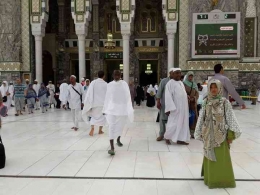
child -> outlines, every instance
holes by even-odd
[[[229,147],[233,140],[237,138],[241,135],[241,131],[239,127],[238,123],[233,111],[230,102],[226,98],[222,98],[222,85],[220,81],[213,79],[208,84],[208,95],[207,99],[205,99],[196,128],[195,133],[195,139],[203,141],[204,147],[204,157],[202,169],[202,176],[204,176],[204,182],[210,189],[215,188],[232,188],[236,187],[231,159],[230,154]]]

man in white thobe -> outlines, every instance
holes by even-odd
[[[123,145],[120,140],[121,135],[126,124],[127,124],[127,122],[128,118],[130,122],[133,122],[134,115],[134,111],[132,105],[130,92],[128,84],[124,81],[120,80],[121,76],[121,72],[119,70],[115,70],[113,76],[114,77],[114,81],[110,82],[107,86],[107,92],[105,98],[103,113],[104,113],[106,114],[106,118],[109,126],[109,136],[111,148],[108,152],[111,155],[115,155],[114,143],[114,139],[117,139],[117,145],[120,147],[124,146]]]
[[[54,97],[55,93],[55,87],[53,83],[52,85],[52,81],[49,81],[49,85],[48,83],[47,88],[48,89],[50,94],[49,99],[49,105],[51,109],[51,105],[54,104],[54,109],[55,107],[56,101]]]
[[[188,98],[184,85],[180,79],[181,79],[181,69],[179,68],[171,68],[173,69],[169,72],[172,74],[171,77],[172,79],[167,84],[165,88],[165,112],[168,116],[168,121],[166,127],[166,132],[164,136],[165,139],[167,144],[171,144],[170,140],[175,143],[184,145],[188,145],[190,140],[189,121],[189,115]]]
[[[107,89],[107,84],[104,80],[105,75],[103,71],[99,71],[98,74],[98,79],[95,80],[89,85],[87,93],[84,102],[84,107],[82,113],[82,117],[84,121],[88,124],[90,123],[91,127],[91,130],[89,134],[91,136],[93,136],[94,132],[94,126],[99,126],[99,134],[103,134],[104,132],[102,131],[103,125],[104,127],[106,123],[106,119],[102,111],[103,111],[104,102]],[[90,122],[89,120],[90,117]]]
[[[68,86],[67,81],[68,80],[64,79],[62,84],[60,86],[60,92],[59,99],[61,102],[61,106],[62,108],[65,104],[65,107],[63,108],[67,109],[66,104],[68,93],[68,88],[69,84]]]
[[[9,86],[9,90],[11,94],[14,94],[14,90],[13,81],[10,81]],[[14,107],[14,96],[12,96],[11,105],[11,107]]]
[[[70,80],[71,84],[68,87],[68,94],[66,98],[67,101],[65,102],[69,101],[70,109],[71,107],[72,117],[74,125],[71,129],[77,131],[79,127],[79,122],[81,119],[81,109],[83,106],[82,97],[84,90],[83,92],[82,86],[81,84],[76,82],[76,78],[73,74],[70,78]],[[63,105],[63,108],[65,108],[65,105]]]
[[[38,98],[39,88],[40,90],[40,83],[39,85],[37,80],[35,80],[33,86],[33,88],[35,91]],[[36,110],[40,110],[40,103],[41,102],[37,101],[35,103]]]

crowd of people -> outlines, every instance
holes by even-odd
[[[231,143],[241,135],[241,131],[229,100],[229,94],[240,105],[242,109],[246,108],[245,104],[238,94],[228,78],[224,74],[224,68],[220,63],[214,66],[215,76],[205,84],[196,83],[194,78],[195,76],[193,72],[188,72],[184,78],[180,68],[173,68],[169,70],[169,76],[161,80],[159,85],[144,87],[139,86],[135,87],[133,82],[127,83],[121,79],[121,71],[115,70],[113,74],[113,81],[108,84],[105,80],[105,75],[103,71],[98,71],[98,78],[91,82],[89,79],[82,78],[80,83],[76,82],[77,78],[72,74],[69,85],[66,79],[56,86],[50,81],[46,87],[44,83],[38,84],[36,79],[32,85],[27,79],[26,84],[22,84],[20,79],[17,79],[15,86],[4,81],[0,90],[2,95],[0,104],[5,103],[6,107],[10,108],[12,104],[12,97],[14,97],[14,103],[16,111],[16,116],[22,115],[25,108],[27,108],[30,115],[36,110],[41,109],[44,114],[53,105],[59,108],[70,109],[73,123],[72,129],[76,132],[79,128],[79,123],[82,118],[91,127],[89,135],[94,137],[95,129],[95,125],[99,127],[98,134],[103,134],[103,127],[108,124],[108,130],[110,146],[108,153],[115,156],[114,139],[119,147],[122,147],[121,136],[124,128],[128,122],[133,122],[134,118],[134,105],[140,106],[142,101],[147,100],[146,107],[153,107],[157,105],[159,112],[160,133],[157,141],[165,140],[166,144],[170,144],[174,143],[182,145],[189,145],[190,139],[197,139],[203,141],[203,147],[204,157],[202,169],[202,174],[205,184],[210,188],[221,188],[236,187],[229,149]],[[253,94],[255,89],[250,89]]]

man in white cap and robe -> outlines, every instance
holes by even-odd
[[[76,82],[76,76],[72,75],[70,78],[70,81],[71,83],[68,87],[68,93],[66,98],[66,102],[69,101],[70,109],[71,107],[72,117],[74,125],[71,129],[77,131],[79,127],[79,122],[81,119],[81,109],[83,106],[82,96],[84,92],[82,87],[81,84]],[[63,108],[65,108],[65,105],[63,105]]]
[[[69,84],[68,86],[67,81],[65,78],[62,82],[62,84],[60,86],[60,92],[59,99],[61,102],[61,107],[65,107],[63,108],[67,109],[66,101],[67,101],[68,92],[68,88]]]
[[[51,105],[54,104],[54,109],[55,107],[56,101],[54,97],[55,93],[55,87],[53,83],[51,82],[53,81],[49,81],[49,85],[48,83],[47,88],[48,89],[50,94],[49,99],[49,105],[51,109]]]
[[[134,115],[134,111],[132,105],[130,92],[128,84],[125,81],[121,80],[121,73],[119,70],[115,70],[113,74],[114,81],[110,82],[107,86],[107,90],[105,98],[103,113],[107,114],[106,115],[106,117],[109,127],[109,136],[111,149],[107,152],[111,155],[115,155],[114,143],[114,139],[117,139],[117,145],[120,147],[124,146],[123,145],[120,140],[121,135],[125,126],[126,125],[128,120],[133,123]]]
[[[189,115],[188,98],[184,85],[180,79],[181,79],[181,69],[179,68],[174,68],[171,70],[172,78],[167,84],[165,90],[165,112],[168,116],[168,121],[166,127],[166,131],[164,137],[166,140],[166,144],[171,144],[170,140],[175,143],[183,145],[188,145],[190,140],[189,119]]]
[[[158,136],[157,141],[162,141],[164,139],[164,135],[166,130],[166,125],[168,118],[168,117],[165,113],[165,89],[166,85],[173,77],[173,68],[169,70],[169,77],[162,79],[159,86],[158,91],[156,95],[157,101],[157,108],[158,108],[160,112],[159,116],[160,116],[159,120],[160,126],[159,138]]]
[[[84,100],[84,107],[82,113],[82,117],[83,119],[86,123],[91,125],[91,130],[89,134],[91,136],[95,135],[94,134],[94,126],[99,126],[99,134],[103,134],[104,133],[102,130],[106,123],[106,119],[102,111],[103,111],[104,102],[107,89],[107,82],[103,81],[105,76],[104,71],[99,71],[98,74],[98,79],[95,80],[89,85],[86,96]]]
[[[37,95],[38,98],[39,88],[40,90],[40,85],[37,80],[35,80],[33,85],[33,89],[34,89]],[[37,101],[36,100],[35,105],[36,110],[40,110],[40,103],[41,102]]]

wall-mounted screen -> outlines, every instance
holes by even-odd
[[[207,14],[194,14],[193,17],[192,42],[192,59],[203,59],[216,58],[220,59],[231,58],[239,58],[240,56],[240,13],[232,13],[216,12],[207,13],[208,19],[203,20],[199,18]]]

